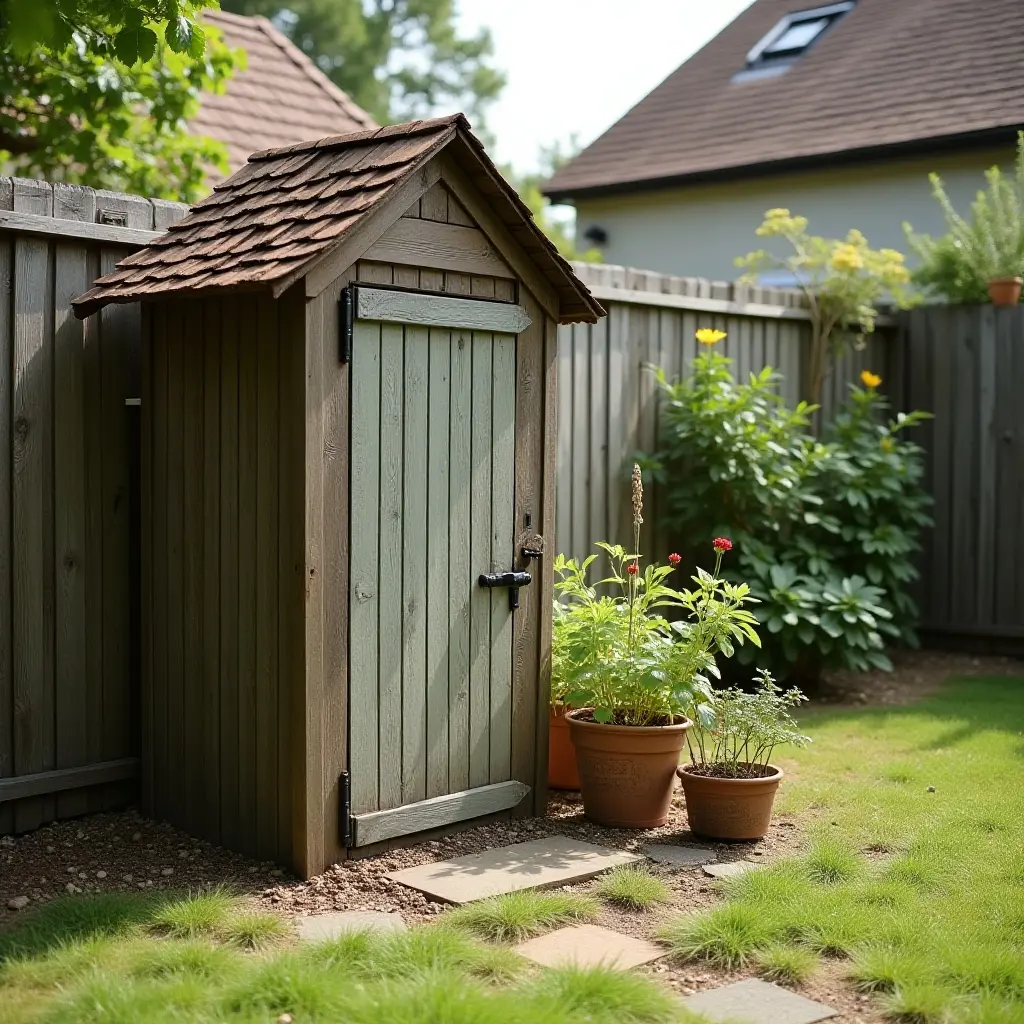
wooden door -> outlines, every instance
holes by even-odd
[[[516,378],[516,332],[529,323],[524,310],[512,304],[359,287],[355,292],[351,361],[350,655],[349,748],[353,845],[359,846],[515,806],[530,788],[511,779],[513,663],[513,611],[508,590],[482,588],[479,576],[513,568]]]

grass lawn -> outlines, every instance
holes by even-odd
[[[742,965],[782,980],[806,977],[819,957],[843,958],[857,987],[876,994],[888,1017],[904,1022],[1024,1023],[1024,678],[976,678],[954,681],[924,702],[901,708],[813,711],[800,721],[815,742],[784,765],[791,773],[780,807],[805,817],[813,841],[808,855],[731,881],[725,904],[708,914],[675,923],[666,935],[679,955],[731,966]]]
[[[663,935],[680,960],[704,959],[797,986],[830,957],[895,1020],[924,1023],[1024,1024],[1024,679],[977,678],[955,682],[922,703],[900,708],[810,711],[801,722],[816,742],[784,764],[790,774],[780,808],[802,817],[812,838],[808,854],[728,882],[722,905],[703,915],[681,915]],[[599,901],[572,894],[529,894],[461,908],[407,934],[373,939],[360,935],[316,945],[297,946],[278,918],[256,912],[222,892],[191,897],[117,895],[72,897],[40,907],[0,938],[0,1016],[4,1021],[97,1024],[242,1021],[349,1022],[356,1024],[573,1024],[652,1024],[684,1020],[675,997],[645,977],[602,970],[539,971],[500,944],[565,923],[593,918]],[[653,906],[665,897],[655,879],[634,871],[616,873],[592,885],[593,896],[631,907]]]

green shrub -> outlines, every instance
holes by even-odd
[[[987,284],[992,278],[1024,276],[1024,131],[1018,134],[1018,153],[1013,178],[1003,175],[999,167],[994,166],[984,173],[988,189],[979,192],[971,206],[969,218],[964,218],[955,211],[938,174],[929,175],[933,194],[946,219],[948,232],[938,238],[914,233],[909,224],[903,224],[909,244],[920,260],[920,266],[913,272],[913,280],[928,291],[943,297],[953,303],[980,303],[988,301]]]
[[[655,371],[665,399],[662,447],[649,462],[663,490],[667,523],[673,534],[699,543],[722,534],[735,543],[734,578],[747,581],[758,605],[763,652],[743,645],[735,650],[738,662],[771,669],[776,675],[813,683],[824,669],[891,668],[884,647],[893,641],[915,646],[916,607],[906,588],[917,574],[912,561],[931,501],[922,486],[923,466],[919,447],[903,438],[903,431],[927,417],[925,413],[900,414],[888,420],[888,402],[877,390],[882,379],[866,371],[820,440],[809,433],[813,407],[803,403],[790,410],[777,392],[781,377],[768,367],[742,384],[733,378],[732,361],[709,350],[694,361],[692,375],[671,383],[662,370]]]

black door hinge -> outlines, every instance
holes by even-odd
[[[351,788],[349,772],[345,771],[340,774],[339,781],[339,820],[340,842],[347,849],[353,846],[353,834],[351,810]]]
[[[352,356],[353,337],[356,299],[354,286],[349,286],[342,290],[340,300],[340,361],[343,365],[350,363]]]

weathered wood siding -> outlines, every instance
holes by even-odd
[[[137,481],[138,408],[124,404],[139,395],[139,308],[113,305],[83,324],[73,317],[69,302],[134,248],[96,237],[114,234],[105,224],[153,231],[181,217],[182,206],[75,186],[0,177],[0,210],[29,215],[0,230],[0,779],[19,777],[43,795],[0,802],[0,832],[27,830],[53,819],[126,803],[135,791],[133,783],[90,784],[89,780],[110,778],[112,769],[82,774],[82,788],[67,774],[52,779],[54,787],[73,784],[56,795],[45,795],[49,783],[31,777],[53,771],[118,761],[115,776],[131,775],[129,758],[138,755],[138,563],[133,554],[133,518],[138,516]]]
[[[809,344],[809,326],[799,292],[750,287],[695,278],[682,278],[618,267],[578,263],[573,266],[608,310],[608,316],[594,325],[580,324],[558,328],[558,456],[557,549],[565,554],[583,558],[601,540],[629,545],[630,530],[628,480],[632,453],[656,450],[660,425],[658,386],[650,367],[660,365],[673,380],[686,376],[700,346],[694,337],[697,329],[708,326],[728,332],[715,351],[734,360],[734,373],[741,379],[770,365],[784,375],[782,394],[791,405],[799,400]],[[852,351],[842,358],[824,383],[820,418],[827,419],[844,400],[848,385],[866,367],[889,378],[891,349],[885,332],[878,332],[861,351]],[[642,551],[662,559],[677,543],[661,528],[657,486],[647,481]]]
[[[998,309],[988,306],[926,306],[904,314],[901,347],[906,370],[902,388],[903,406],[934,412],[934,419],[912,434],[926,450],[926,482],[934,498],[934,528],[926,532],[918,597],[925,638],[975,642],[979,647],[998,646],[1018,652],[1024,648],[1024,545],[1020,538],[1020,525],[1024,520],[1024,407],[1019,390],[1024,377],[1024,308]]]
[[[304,424],[304,300],[293,291],[276,303],[267,296],[186,300],[147,305],[143,395],[143,519],[142,523],[144,708],[142,736],[144,810],[200,836],[260,858],[292,862],[294,817],[292,784],[297,742],[303,751],[303,729],[296,727],[295,712],[301,708],[303,573],[302,549]]]

